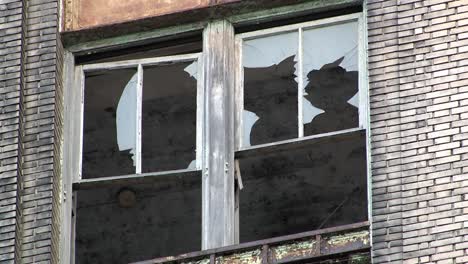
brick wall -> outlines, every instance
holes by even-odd
[[[60,76],[61,72],[60,40],[58,38],[58,0],[28,0],[27,12],[26,43],[24,98],[24,133],[23,180],[24,189],[22,195],[23,207],[22,258],[22,263],[56,262],[58,254],[56,245],[59,234],[57,227],[59,214],[60,158],[61,119],[59,113],[62,105]]]
[[[468,258],[468,152],[468,67],[468,21],[468,5],[465,1],[443,0],[368,0],[369,65],[372,144],[373,240],[374,263],[468,263]]]
[[[60,115],[62,104],[61,82],[59,77],[61,73],[61,48],[58,36],[58,0],[5,0],[0,3],[0,62],[0,206],[0,262],[5,263],[32,263],[58,263],[58,225],[60,189],[59,173],[60,169],[60,141],[62,128]]]
[[[0,263],[14,263],[19,257],[20,239],[16,236],[20,232],[21,220],[20,193],[21,165],[19,161],[21,156],[21,140],[19,131],[20,125],[22,90],[21,92],[22,81],[23,65],[22,61],[24,50],[22,46],[24,37],[23,30],[23,4],[21,0],[14,0],[0,2],[0,48]]]
[[[468,257],[468,146],[468,4],[461,0],[368,0],[370,107],[371,111],[373,199],[373,251],[375,263],[467,263]],[[60,198],[60,165],[62,117],[61,46],[57,32],[58,18],[58,0],[28,0],[26,7],[22,0],[3,0],[0,6],[0,263],[13,263],[21,257],[24,263],[58,263],[58,237]]]

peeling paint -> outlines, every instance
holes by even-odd
[[[253,250],[255,251],[250,251],[242,253],[233,254],[231,255],[221,256],[216,258],[216,263],[219,264],[221,263],[226,264],[261,264],[262,259],[261,256],[261,250]]]
[[[208,258],[206,259],[204,259],[196,261],[182,262],[182,264],[208,264],[210,263],[210,259]]]
[[[291,244],[288,244],[275,247],[271,249],[273,257],[277,260],[293,257],[297,257],[308,256],[313,255],[316,251],[316,244],[317,244],[316,240],[308,240],[306,241],[302,241]]]
[[[302,234],[280,237],[242,244],[224,248],[222,251],[215,251],[199,252],[200,254],[181,255],[172,261],[168,261],[168,259],[161,259],[156,262],[141,262],[141,264],[158,263],[205,264],[213,263],[220,264],[243,264],[280,263],[288,263],[298,261],[318,260],[317,257],[324,259],[326,263],[343,263],[344,259],[348,264],[370,264],[369,230],[368,221],[354,224],[320,230],[317,232],[307,232]]]
[[[364,245],[368,245],[369,243],[369,232],[367,231],[360,231],[362,232],[357,232],[345,234],[343,235],[333,236],[328,239],[328,244],[334,246],[339,246],[348,243],[352,242],[361,241]]]
[[[349,263],[352,264],[370,264],[371,262],[370,256],[368,255],[354,255],[350,257],[350,259]]]

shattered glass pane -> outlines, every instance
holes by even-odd
[[[189,63],[176,63],[168,65],[144,67],[143,80],[142,131],[142,172],[152,172],[191,168],[195,168],[196,132],[197,94],[197,82],[196,78],[197,70],[197,63],[187,62]]]
[[[288,33],[244,41],[243,48],[244,86],[243,141],[243,146],[256,145],[294,138],[298,136],[298,111],[297,94],[298,90],[297,83],[297,70],[298,32]]]
[[[357,21],[343,24],[305,30],[303,34],[303,54],[304,98],[303,102],[304,130],[305,136],[359,127],[358,100],[358,27]]]
[[[367,197],[366,136],[364,131],[349,133],[346,137],[338,136],[330,137],[314,144],[295,149],[240,158],[240,170],[244,187],[240,193],[240,243],[245,242],[292,234],[330,227],[354,223],[367,220]]]
[[[87,73],[85,77],[84,110],[84,121],[82,169],[83,179],[110,176],[126,175],[135,173],[133,154],[135,148],[136,90],[136,69],[117,70]]]

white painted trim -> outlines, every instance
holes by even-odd
[[[300,138],[296,138],[279,141],[251,146],[242,148],[236,151],[242,152],[240,151],[248,151],[258,149],[275,146],[293,143],[299,143],[305,141],[303,142],[313,139],[319,139],[328,137],[332,136],[343,135],[363,130],[362,128],[352,128],[350,129],[340,130],[327,133],[325,133],[314,135],[307,136]]]
[[[366,140],[367,180],[368,209],[369,234],[370,244],[373,247],[373,217],[372,219],[373,211],[372,206],[373,202],[372,183],[372,152],[371,135],[372,133],[370,123],[370,102],[369,81],[368,58],[368,31],[367,27],[368,23],[367,18],[367,0],[364,0],[363,5],[363,11],[360,15],[361,26],[360,30],[362,35],[362,40],[363,52],[359,55],[362,59],[363,73],[359,76],[364,76],[363,81],[363,90],[365,91],[364,98],[366,104],[365,107],[366,112],[365,115]],[[371,250],[371,263],[374,263],[374,250]]]
[[[204,122],[205,100],[204,81],[203,58],[202,54],[199,54],[197,61],[197,93],[196,128],[196,169],[201,170],[203,167],[203,158],[204,148],[203,143],[204,125],[203,127]]]
[[[298,137],[300,138],[304,137],[303,106],[303,87],[304,89],[303,74],[303,29],[299,27],[298,32],[299,32],[298,37],[298,70],[299,72],[297,77],[298,79],[297,86],[298,84]]]
[[[80,96],[80,107],[79,111],[80,115],[80,131],[79,136],[80,134],[79,157],[79,161],[78,174],[74,177],[73,181],[80,180],[82,179],[82,166],[83,146],[83,142],[84,120],[84,108],[85,86],[85,77],[82,65],[77,67],[76,76],[77,82],[79,83],[75,86],[80,87],[81,91]]]
[[[179,170],[172,170],[159,172],[147,173],[125,175],[117,176],[105,177],[89,179],[84,179],[78,182],[75,182],[75,185],[92,184],[114,183],[121,184],[122,182],[135,180],[136,179],[140,180],[151,179],[155,179],[167,176],[176,177],[181,176],[179,175],[184,174],[195,173],[200,172],[200,170],[186,169]],[[83,188],[78,188],[79,190]],[[97,187],[100,188],[102,187]],[[90,188],[85,188],[88,189]]]
[[[135,140],[136,140],[135,144],[136,148],[135,153],[136,169],[135,167],[136,174],[141,174],[142,170],[142,111],[143,89],[143,66],[139,63],[137,70],[137,98],[136,107],[137,105],[136,118],[136,136]]]
[[[366,61],[365,44],[364,30],[362,16],[358,19],[358,50],[359,54],[358,59],[359,85],[359,126],[365,129],[367,128],[367,108],[368,104],[367,99],[367,94],[368,86]]]
[[[244,80],[243,59],[243,55],[242,50],[243,40],[239,38],[235,38],[235,46],[236,50],[235,52],[236,56],[235,75],[236,84],[235,87],[235,109],[236,129],[236,136],[235,149],[237,150],[242,148],[243,144],[244,130],[243,123],[244,101]]]
[[[192,53],[194,54],[189,54],[170,56],[141,59],[121,61],[115,62],[110,62],[82,65],[85,72],[93,71],[98,70],[112,70],[117,69],[137,67],[139,65],[147,66],[151,66],[169,64],[175,62],[196,61],[199,57],[201,53]]]

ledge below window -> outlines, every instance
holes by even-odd
[[[202,264],[243,263],[269,263],[273,264],[286,263],[322,263],[322,261],[333,261],[333,263],[370,263],[370,249],[369,222],[364,222],[296,234],[246,243],[220,248],[185,254],[177,256],[167,257],[133,263],[140,264],[196,263]]]

